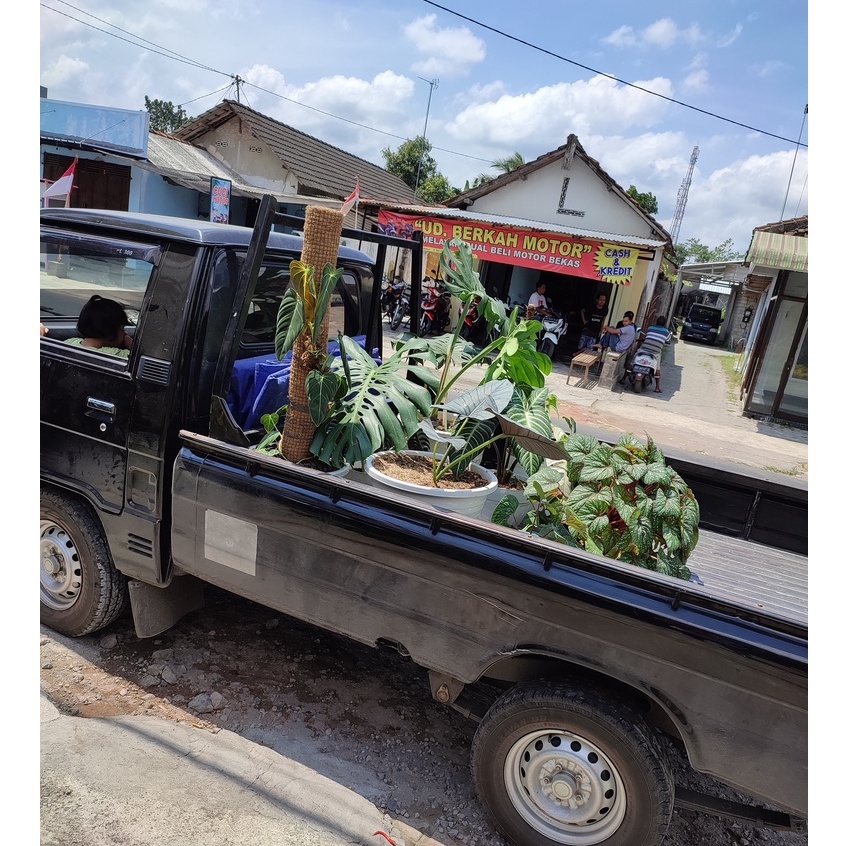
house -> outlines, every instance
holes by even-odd
[[[74,184],[69,198],[61,198],[61,205],[169,214],[191,218],[210,218],[212,184],[225,188],[230,224],[252,225],[262,195],[272,193],[279,202],[279,211],[301,217],[310,203],[339,208],[360,180],[360,195],[376,202],[419,202],[414,192],[400,179],[384,169],[232,101],[226,101],[185,125],[174,135],[149,130],[148,112],[58,101],[41,98],[42,195],[75,162]],[[353,208],[349,225],[355,226]]]
[[[205,150],[241,176],[246,183],[278,196],[283,213],[304,216],[305,205],[312,202],[341,201],[360,184],[360,202],[391,203],[420,202],[415,192],[398,177],[383,168],[322,141],[232,100],[225,101],[183,125],[173,134],[174,138]],[[356,227],[353,209],[349,225]]]
[[[577,316],[582,307],[589,307],[601,292],[609,298],[609,322],[617,322],[626,310],[632,310],[641,324],[660,301],[662,314],[670,298],[663,293],[662,263],[665,250],[671,247],[671,237],[586,151],[573,133],[563,146],[477,187],[466,190],[438,207],[402,204],[362,204],[366,221],[401,231],[410,228],[422,229],[425,248],[432,252],[426,267],[433,276],[437,271],[436,256],[447,239],[457,236],[468,242],[478,262],[480,277],[488,292],[512,303],[526,303],[538,282],[546,283],[546,293],[558,311]],[[581,326],[571,322],[568,352],[575,348]]]
[[[755,227],[744,261],[748,269],[746,284],[761,292],[756,309],[750,320],[750,328],[741,363],[742,374],[743,415],[759,419],[807,427],[808,417],[808,215]]]

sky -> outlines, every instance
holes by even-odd
[[[460,190],[481,173],[495,173],[490,163],[518,151],[527,162],[564,144],[570,132],[620,185],[656,195],[658,222],[672,232],[681,190],[698,148],[678,237],[715,247],[730,238],[734,251],[745,253],[755,226],[808,213],[808,5],[784,0],[713,0],[707,3],[633,3],[628,0],[586,3],[485,0],[357,0],[353,3],[322,0],[233,0],[223,4],[209,0],[42,0],[40,11],[40,81],[51,99],[143,110],[145,96],[179,104],[193,117],[236,95],[234,77],[241,77],[240,101],[260,112],[384,167],[382,152],[424,132],[440,171]]]

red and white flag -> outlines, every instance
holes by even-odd
[[[355,188],[349,196],[345,198],[340,210],[342,215],[346,215],[350,210],[352,208],[353,204],[357,202],[360,194],[360,180],[357,179]]]
[[[43,198],[60,198],[69,196],[72,189],[77,161],[77,157],[75,157],[72,163],[62,176],[47,188],[42,195]]]

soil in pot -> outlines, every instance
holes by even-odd
[[[374,468],[387,475],[405,482],[426,487],[432,486],[432,462],[428,456],[414,455],[403,453],[386,453],[374,457],[372,464]],[[488,484],[488,480],[481,476],[471,469],[466,469],[457,480],[452,473],[448,474],[438,482],[437,487],[444,489],[455,490],[475,489]]]

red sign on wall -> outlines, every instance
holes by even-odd
[[[626,285],[631,284],[639,254],[636,248],[565,234],[540,231],[526,228],[424,215],[409,215],[380,210],[378,217],[378,228],[383,233],[408,237],[416,230],[423,231],[423,249],[440,252],[447,241],[457,237],[467,242],[471,250],[479,259],[579,276],[594,280]]]

